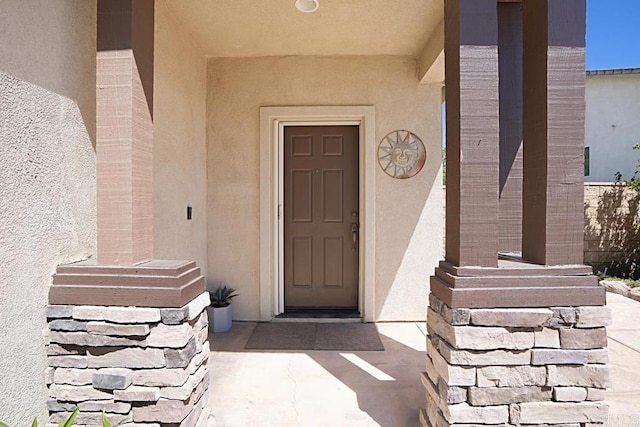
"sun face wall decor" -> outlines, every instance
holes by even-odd
[[[394,178],[399,179],[406,179],[415,176],[423,168],[426,158],[426,153],[424,145],[418,136],[409,131],[403,130],[397,130],[390,133],[383,138],[379,144],[378,149],[378,160],[381,167],[385,173]]]

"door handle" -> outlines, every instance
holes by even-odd
[[[359,225],[355,222],[351,224],[352,242],[352,251],[356,252],[357,248],[358,235]]]

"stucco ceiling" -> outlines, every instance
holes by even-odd
[[[284,56],[291,55],[416,55],[421,51],[443,15],[443,0],[320,0],[320,7],[317,12],[309,14],[298,12],[294,6],[294,0],[165,0],[166,4],[186,30],[190,32],[207,56],[216,57]]]

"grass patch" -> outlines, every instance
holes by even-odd
[[[631,279],[627,279],[614,276],[610,276],[599,272],[594,274],[600,279],[598,280],[611,280],[620,281],[631,287],[640,287],[640,279],[635,280]]]

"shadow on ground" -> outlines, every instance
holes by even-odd
[[[273,426],[372,426],[395,427],[419,425],[417,412],[424,404],[424,392],[419,375],[424,369],[425,341],[424,324],[410,323],[386,323],[371,325],[377,328],[385,351],[316,350],[246,350],[245,346],[257,323],[236,323],[230,333],[210,335],[212,351],[209,363],[212,374],[212,410],[218,426],[246,426],[250,425]]]

